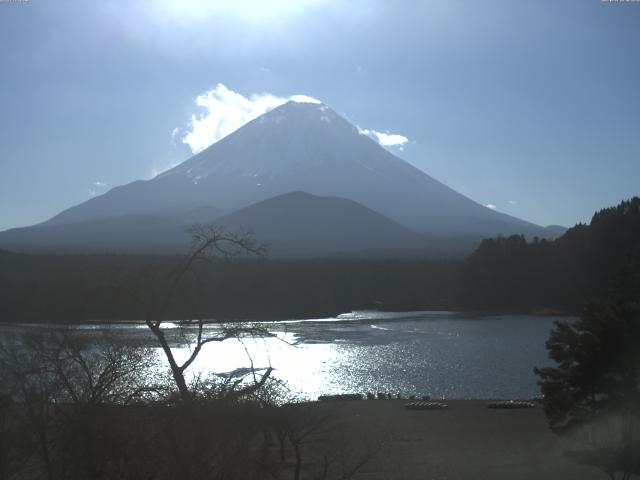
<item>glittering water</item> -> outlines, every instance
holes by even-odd
[[[276,337],[259,339],[247,338],[205,345],[196,362],[190,367],[192,374],[211,372],[228,372],[247,367],[265,368],[270,365],[275,368],[274,374],[302,397],[314,398],[322,394],[359,392],[380,392],[422,395],[428,394],[435,398],[532,398],[540,395],[532,367],[550,365],[544,345],[555,318],[525,315],[479,316],[446,312],[420,312],[396,313],[367,311],[341,315],[335,318],[264,323]],[[189,353],[188,341],[193,335],[188,330],[184,337],[172,335],[178,358],[186,358]],[[147,335],[140,324],[128,323],[115,327],[122,336]],[[87,325],[80,328],[90,331],[106,329],[103,325]],[[176,325],[168,324],[168,333],[178,330]],[[211,334],[220,326],[208,326]]]

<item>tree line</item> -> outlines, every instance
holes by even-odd
[[[279,318],[329,316],[357,309],[377,308],[406,310],[450,306],[452,280],[457,266],[456,262],[424,259],[379,260],[349,259],[271,259],[267,256],[259,258],[240,258],[218,259],[196,265],[196,275],[184,279],[171,305],[164,313],[168,318],[185,319],[198,317],[230,319],[247,318]],[[152,295],[166,289],[170,273],[180,266],[185,256],[105,255],[38,255],[0,252],[0,321],[23,321],[78,322],[94,320],[144,319],[146,313],[140,304],[128,292],[134,292],[138,295]]]
[[[579,224],[569,230],[562,236],[552,241],[536,238],[529,242],[522,236],[501,237],[483,240],[477,250],[463,262],[456,281],[455,303],[464,308],[494,310],[529,311],[550,309],[573,313],[578,313],[586,302],[607,298],[611,290],[615,276],[629,261],[630,256],[640,247],[640,198],[635,197],[616,206],[604,209],[594,214],[589,225]]]

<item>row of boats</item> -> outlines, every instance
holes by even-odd
[[[407,410],[431,410],[444,409],[449,408],[447,404],[440,402],[433,402],[428,395],[423,396],[421,401],[417,400],[414,394],[407,399],[412,400],[404,405]],[[487,404],[487,407],[491,409],[529,409],[536,408],[536,403],[531,401],[515,400],[504,400],[500,401],[494,401]],[[361,394],[357,393],[347,394],[323,395],[317,398],[320,402],[352,401],[358,401],[366,398]],[[365,394],[368,400],[381,400],[402,399],[400,394],[394,395],[380,392],[376,394],[370,393]]]

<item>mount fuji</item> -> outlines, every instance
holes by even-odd
[[[136,251],[144,250],[145,242],[170,249],[182,244],[177,240],[187,222],[215,220],[224,225],[257,229],[256,235],[274,239],[284,254],[286,244],[298,254],[327,252],[321,245],[331,245],[331,251],[342,251],[341,233],[347,225],[361,225],[360,236],[353,234],[347,250],[353,250],[358,241],[365,242],[367,250],[417,249],[459,240],[511,234],[547,237],[551,232],[542,227],[487,208],[448,187],[391,153],[325,105],[290,101],[255,119],[179,165],[147,181],[138,181],[114,188],[102,195],[70,208],[39,225],[0,232],[0,246],[31,249],[68,250],[82,246],[83,251],[130,250],[132,237],[136,239]],[[300,210],[302,204],[310,208],[308,216]],[[311,242],[309,232],[316,232],[316,241]],[[289,205],[298,204],[294,215]],[[323,225],[325,234],[320,235],[318,227]],[[380,245],[370,239],[381,238]]]

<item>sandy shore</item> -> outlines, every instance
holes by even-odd
[[[337,407],[339,421],[350,436],[369,439],[373,443],[379,440],[383,442],[381,448],[361,470],[357,478],[370,479],[419,480],[494,479],[541,479],[586,480],[607,479],[606,475],[594,468],[578,465],[562,456],[564,445],[549,429],[542,409],[508,410],[487,409],[487,401],[443,401],[450,406],[447,410],[425,411],[410,411],[403,408],[407,401],[397,400],[340,402]]]

